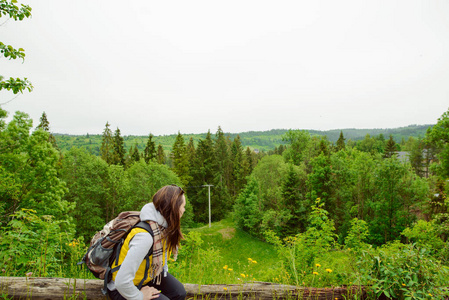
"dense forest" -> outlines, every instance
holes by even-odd
[[[184,221],[187,227],[208,221],[206,184],[213,185],[211,189],[213,220],[220,220],[234,211],[236,220],[240,227],[259,237],[269,228],[282,237],[305,231],[307,224],[307,213],[318,198],[332,217],[339,240],[343,242],[354,218],[367,222],[370,234],[366,237],[368,242],[378,245],[401,238],[400,233],[419,219],[445,221],[441,216],[446,213],[445,198],[447,167],[444,137],[447,113],[421,137],[424,127],[414,126],[397,129],[396,134],[415,134],[398,143],[390,136],[366,134],[363,139],[350,140],[340,131],[338,139],[334,142],[324,135],[298,130],[250,133],[242,134],[249,142],[263,136],[269,141],[279,139],[280,143],[270,150],[258,152],[248,146],[244,147],[241,135],[230,136],[219,128],[215,134],[208,132],[203,135],[176,135],[172,145],[162,146],[156,137],[149,134],[142,150],[136,144],[128,147],[118,128],[113,132],[107,123],[99,142],[99,155],[91,154],[88,147],[69,145],[68,141],[91,140],[93,136],[74,137],[51,134],[48,118],[44,112],[39,123],[33,130],[32,121],[26,113],[18,112],[8,124],[1,122],[1,221],[4,227],[20,209],[30,209],[59,221],[63,220],[68,232],[76,236],[87,238],[104,223],[123,210],[135,210],[150,200],[152,194],[163,184],[178,183],[186,189],[189,202],[189,211]],[[397,152],[402,151],[407,154],[399,160]],[[8,112],[2,110],[3,121]],[[442,238],[446,238],[446,232],[442,232]]]

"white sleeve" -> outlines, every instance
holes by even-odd
[[[129,250],[115,278],[115,287],[124,298],[128,300],[143,300],[143,294],[136,287],[133,282],[136,273],[140,265],[153,244],[153,239],[150,233],[144,232],[136,234],[132,239],[129,245]]]

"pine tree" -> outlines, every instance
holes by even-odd
[[[124,145],[124,140],[122,136],[121,135],[120,130],[121,129],[117,128],[114,135],[113,140],[113,156],[112,164],[125,166],[125,155],[126,153]]]
[[[386,158],[390,158],[394,155],[396,154],[396,144],[391,134],[390,137],[386,144],[384,152],[384,157]]]
[[[187,186],[190,180],[189,171],[189,163],[185,143],[182,135],[179,131],[176,139],[172,148],[171,156],[173,164],[173,170],[180,178],[183,185]]]
[[[48,132],[50,131],[49,126],[49,122],[47,118],[47,116],[45,112],[44,111],[40,119],[40,124],[35,128],[38,129],[43,129],[43,130]]]
[[[198,187],[189,191],[192,206],[193,206],[196,221],[201,222],[208,222],[208,189],[199,187],[202,185],[209,184],[215,185],[211,190],[211,199],[215,199],[211,203],[213,214],[212,212],[212,217],[215,221],[221,218],[221,213],[220,204],[216,196],[214,161],[214,152],[213,143],[210,132],[209,130],[205,139],[198,141],[198,145],[195,152],[195,157],[193,167],[190,172],[191,176],[191,185]]]
[[[329,154],[328,142],[326,140],[322,139],[320,140],[319,149],[319,154],[322,153],[326,156],[329,156],[330,152]]]
[[[254,156],[253,153],[253,151],[248,147],[247,146],[245,153],[245,158],[247,163],[248,169],[247,167],[247,172],[246,176],[249,176],[252,172],[256,164],[257,160]]]
[[[155,142],[153,141],[153,137],[155,137],[150,133],[146,146],[144,152],[144,158],[146,163],[149,163],[149,161],[155,158],[156,158],[157,153],[156,151]]]
[[[205,139],[199,141],[196,153],[197,160],[200,164],[201,174],[203,184],[213,184],[214,182],[215,156],[214,150],[213,143],[210,131],[208,132]]]
[[[113,164],[113,141],[112,132],[109,127],[110,125],[107,121],[105,128],[103,132],[102,141],[102,146],[101,144],[100,152],[101,158],[109,164]]]
[[[281,144],[278,149],[278,154],[281,155],[282,155],[284,151],[285,151],[287,147]]]
[[[300,232],[304,232],[306,228],[307,224],[307,216],[306,211],[308,210],[308,206],[303,198],[302,199],[300,188],[300,181],[298,175],[295,171],[293,164],[289,164],[288,171],[283,181],[282,188],[282,195],[284,203],[284,207],[290,212],[291,218],[288,220],[284,230],[283,231],[284,236],[294,235]]]
[[[137,142],[136,142],[134,147],[135,148],[131,147],[132,150],[131,157],[134,162],[139,162],[140,160],[140,154],[138,148]]]
[[[345,139],[343,135],[343,133],[341,130],[339,138],[337,141],[337,151],[344,150],[345,150]]]
[[[165,164],[166,160],[165,152],[164,151],[162,145],[159,144],[157,149],[157,153],[156,160],[159,164]]]
[[[237,197],[237,196],[246,183],[246,174],[245,165],[247,168],[246,161],[244,158],[242,144],[239,135],[237,135],[233,142],[231,146],[232,173],[231,192],[233,197]]]
[[[190,137],[189,142],[186,147],[186,152],[188,164],[189,172],[189,177],[192,178],[193,178],[194,174],[193,173],[195,163],[196,155],[196,151],[194,142],[192,137]]]
[[[214,144],[215,160],[216,165],[215,169],[216,169],[217,182],[223,183],[223,186],[227,188],[229,187],[231,178],[231,164],[229,146],[227,142],[221,127],[219,127],[215,135],[216,139]]]
[[[189,142],[186,147],[187,152],[188,160],[190,164],[188,165],[192,165],[193,161],[195,157],[195,151],[196,151],[193,139],[194,138],[190,137]]]
[[[231,176],[231,162],[230,157],[229,146],[221,127],[219,127],[215,135],[214,148],[214,188],[215,202],[213,208],[215,213],[215,217],[219,219],[223,218],[230,209],[230,204],[232,204],[232,200],[230,196],[229,191]]]
[[[413,142],[413,145],[410,151],[409,159],[412,167],[417,175],[423,178],[425,174],[424,169],[424,162],[425,162],[423,153],[425,144],[422,139],[416,140],[418,141]]]
[[[54,148],[58,149],[56,141],[56,139],[52,134],[50,131],[49,120],[48,122],[47,116],[45,112],[44,111],[40,119],[40,124],[35,128],[37,129],[41,129],[49,133],[48,142],[50,142]]]

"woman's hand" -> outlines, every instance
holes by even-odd
[[[153,287],[145,286],[143,287],[142,287],[140,291],[143,293],[143,299],[146,300],[154,299],[159,297],[159,293],[161,292]]]

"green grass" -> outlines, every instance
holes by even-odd
[[[189,230],[188,235],[193,232],[198,234],[203,242],[199,248],[195,248],[196,253],[186,253],[188,246],[186,245],[180,249],[180,254],[179,261],[174,264],[174,275],[180,277],[179,279],[183,282],[202,284],[224,284],[239,283],[251,281],[272,281],[277,275],[277,269],[280,263],[276,250],[273,245],[266,243],[251,236],[236,227],[231,219],[226,219],[219,222],[212,223],[210,229],[208,225],[202,227]]]

